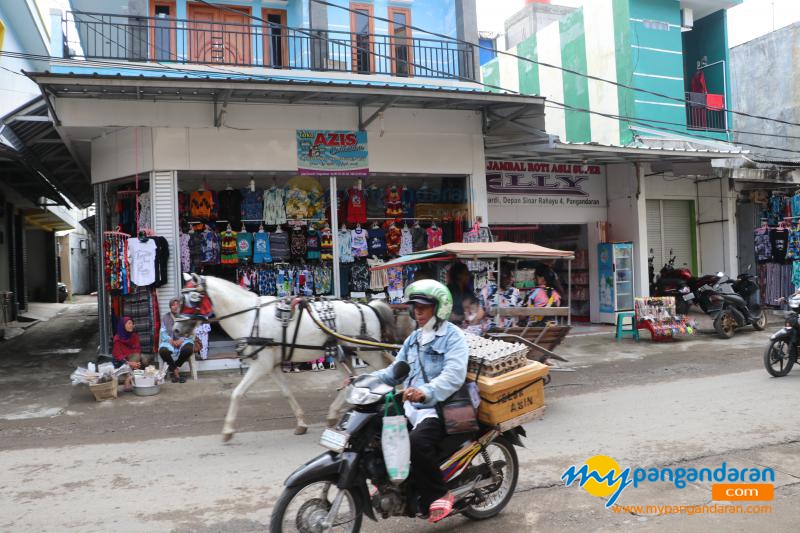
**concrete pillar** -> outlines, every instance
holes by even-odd
[[[478,26],[476,4],[476,0],[456,0],[456,19],[457,33],[456,37],[460,40],[475,44],[479,42]],[[480,67],[479,50],[473,49],[472,55],[467,54],[462,59],[460,67],[461,76],[475,80],[479,78]]]
[[[312,70],[326,70],[328,62],[328,34],[326,33],[328,29],[328,6],[314,2],[310,2],[309,11],[309,25],[315,37],[311,40],[309,62]]]

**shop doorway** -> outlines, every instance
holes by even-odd
[[[204,4],[188,4],[188,15],[192,22],[189,22],[188,43],[190,61],[200,63],[214,63],[244,65],[252,64],[251,42],[252,37],[248,14],[249,8],[230,7],[225,9],[208,6]],[[233,12],[231,10],[241,10],[241,14]]]
[[[652,250],[654,268],[656,275],[670,258],[670,250],[675,257],[675,268],[689,268],[697,274],[696,248],[694,234],[694,207],[692,201],[678,200],[647,200],[646,204],[647,224],[647,239],[648,253]]]
[[[583,224],[541,224],[541,225],[507,226],[490,226],[495,240],[537,244],[545,247],[576,252],[572,267],[572,296],[571,300],[572,320],[582,322],[589,322],[590,313],[589,269],[588,258],[588,226]],[[517,275],[516,284],[526,299],[535,283],[534,271],[537,264],[521,263]],[[556,274],[563,290],[562,305],[567,306],[568,265],[566,260],[553,260],[549,265]]]

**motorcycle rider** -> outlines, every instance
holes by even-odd
[[[403,395],[405,414],[412,428],[410,432],[410,453],[411,466],[409,479],[420,499],[420,511],[429,510],[429,522],[435,523],[449,515],[452,511],[454,500],[444,481],[437,460],[437,444],[447,436],[444,427],[437,413],[436,404],[446,399],[458,390],[465,381],[468,362],[468,348],[463,332],[459,327],[448,321],[453,305],[452,295],[446,286],[438,281],[427,279],[414,282],[406,288],[406,302],[413,306],[413,315],[419,327],[405,340],[397,355],[394,363],[384,370],[372,373],[387,385],[395,386],[394,365],[403,360],[412,368],[403,383],[405,389]]]

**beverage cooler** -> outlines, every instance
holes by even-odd
[[[633,243],[626,242],[618,243],[602,243],[598,245],[599,305],[600,322],[615,324],[618,312],[629,312],[634,310],[634,276]]]

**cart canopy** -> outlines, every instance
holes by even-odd
[[[444,261],[459,259],[475,260],[480,259],[538,259],[542,260],[551,259],[574,259],[574,252],[552,249],[533,244],[501,241],[485,243],[481,242],[473,243],[450,243],[434,248],[410,254],[396,258],[372,269],[379,270],[397,266],[427,262]]]

